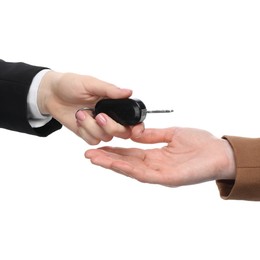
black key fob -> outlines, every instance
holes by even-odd
[[[131,99],[128,98],[124,99],[103,99],[98,102],[97,103],[93,112],[94,116],[95,116],[100,113],[104,113],[106,114],[114,120],[119,123],[126,126],[127,125],[135,125],[141,122],[145,119],[147,110],[144,104],[141,100],[137,99]]]

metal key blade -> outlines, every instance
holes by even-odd
[[[146,111],[146,113],[170,113],[175,111],[173,110],[149,110],[151,111]]]

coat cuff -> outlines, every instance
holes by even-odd
[[[233,149],[235,158],[236,170],[236,180],[217,180],[216,182],[220,192],[220,196],[224,199],[241,200],[260,201],[260,138],[247,138],[232,136],[222,136],[229,142]]]

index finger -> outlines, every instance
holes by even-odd
[[[132,136],[132,140],[139,143],[149,144],[162,143],[167,143],[171,142],[174,134],[174,128],[166,128],[162,129],[156,128],[147,128],[138,136]]]

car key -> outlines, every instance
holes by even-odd
[[[139,123],[143,122],[146,117],[147,113],[169,113],[174,111],[172,110],[154,110],[148,111],[144,103],[138,99],[134,99],[127,98],[123,99],[103,99],[97,102],[94,108],[84,108],[80,110],[91,110],[94,117],[100,113],[105,113],[114,120],[119,123],[126,126],[135,125]]]

